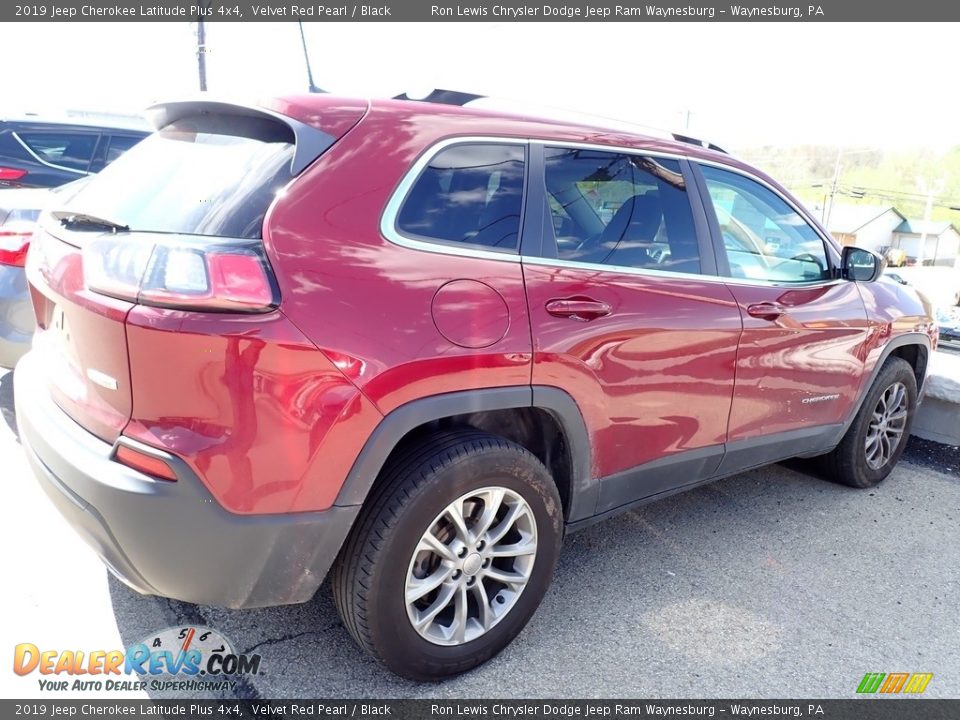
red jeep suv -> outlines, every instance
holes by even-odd
[[[174,102],[151,109],[158,130],[43,216],[26,265],[39,333],[15,375],[18,425],[31,467],[53,502],[116,576],[141,593],[235,608],[306,602],[330,572],[337,606],[354,639],[394,671],[411,678],[432,679],[465,671],[492,657],[523,629],[547,590],[565,533],[669,494],[788,457],[819,457],[829,477],[857,488],[871,487],[889,475],[903,449],[937,333],[929,309],[910,288],[879,279],[883,260],[869,251],[841,246],[778,183],[715,148],[682,136],[657,137],[423,102],[284,97],[256,107],[209,101]]]

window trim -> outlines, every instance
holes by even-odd
[[[442,140],[428,147],[405,174],[393,192],[381,216],[380,227],[381,234],[391,242],[402,247],[436,253],[506,261],[519,263],[521,258],[520,252],[529,190],[530,168],[530,140],[525,138],[484,136],[460,136]],[[517,246],[510,249],[494,250],[481,245],[438,239],[403,233],[398,226],[399,213],[410,192],[432,160],[444,150],[457,145],[475,145],[479,144],[520,146],[524,152],[524,172]]]
[[[94,147],[92,154],[86,165],[86,170],[80,170],[51,162],[41,157],[30,147],[26,141],[21,138],[17,131],[12,131],[11,134],[14,138],[29,154],[34,160],[45,166],[83,176],[92,174],[90,169],[102,140],[103,133],[99,132],[73,132],[72,134],[92,135],[95,136]],[[41,130],[35,131],[31,130],[27,133],[56,135],[56,131],[47,131]]]
[[[757,286],[791,288],[807,288],[831,285],[842,281],[837,270],[840,257],[837,247],[829,234],[824,234],[818,225],[805,210],[768,183],[752,174],[724,164],[696,159],[690,161],[690,166],[696,178],[700,196],[706,213],[718,266],[718,274],[727,284],[743,286]],[[734,174],[756,183],[769,191],[786,204],[814,231],[824,245],[825,257],[829,266],[830,277],[807,281],[766,280],[730,277],[729,261],[713,202],[710,196],[705,177],[699,168],[701,164]]]
[[[711,201],[708,208],[705,198],[705,184],[698,165],[707,165],[739,174],[762,185],[780,197],[806,221],[824,241],[832,267],[836,268],[840,258],[840,252],[833,238],[824,232],[807,211],[787,198],[767,181],[751,172],[725,163],[652,148],[630,147],[613,144],[591,143],[527,137],[485,135],[477,136],[470,135],[445,138],[427,147],[410,169],[405,173],[391,195],[381,216],[380,232],[389,242],[402,247],[432,253],[552,267],[566,267],[601,272],[751,286],[796,288],[815,287],[842,282],[840,278],[800,283],[735,278],[719,275],[720,263],[726,261],[726,254],[717,255],[717,234],[712,224],[717,222]],[[542,207],[534,218],[529,211],[531,194],[537,186],[530,183],[534,163],[538,164],[542,175],[542,152],[538,161],[535,149],[537,144],[660,157],[686,162],[697,183],[696,194],[708,225],[709,237],[718,274],[697,274],[584,263],[537,255],[528,255],[533,241],[524,238],[549,209]],[[399,209],[415,181],[432,158],[444,148],[461,143],[519,144],[527,147],[524,196],[521,221],[520,252],[492,251],[461,243],[456,246],[440,241],[426,241],[404,236],[395,227]],[[547,199],[541,194],[542,204]]]

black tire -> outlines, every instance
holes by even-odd
[[[876,486],[886,478],[897,464],[907,442],[917,406],[917,384],[913,369],[909,363],[899,357],[890,357],[885,362],[869,391],[856,417],[840,443],[832,452],[818,458],[820,467],[829,480],[855,488],[862,489]],[[907,415],[903,432],[889,459],[879,467],[871,467],[867,460],[866,440],[872,417],[883,394],[897,383],[902,384],[906,390],[906,403]]]
[[[391,462],[362,512],[336,563],[333,576],[334,599],[343,622],[357,643],[397,674],[414,680],[431,681],[468,671],[501,652],[525,626],[541,602],[552,578],[563,537],[562,507],[557,489],[546,467],[525,448],[493,435],[469,429],[439,433],[399,453]],[[536,549],[526,583],[507,612],[481,636],[457,645],[435,645],[416,631],[409,617],[405,595],[410,562],[423,535],[448,506],[466,494],[487,487],[502,487],[522,497],[536,521]]]

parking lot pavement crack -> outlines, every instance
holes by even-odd
[[[206,626],[208,623],[207,619],[200,613],[196,606],[183,603],[179,601],[167,598],[159,598],[165,602],[173,615],[176,625],[181,625],[185,624]]]
[[[312,635],[322,635],[339,626],[340,622],[334,622],[319,630],[310,630],[286,635],[276,638],[268,638],[244,650],[242,654],[250,654],[262,647],[272,645],[297,639],[301,637]]]
[[[252,681],[248,676],[237,676],[230,694],[238,699],[249,700],[261,700],[262,696]]]

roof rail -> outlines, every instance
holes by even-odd
[[[439,89],[433,89],[429,94],[423,97],[409,97],[407,92],[396,96],[392,99],[401,100],[406,100],[460,106],[464,106],[468,103],[486,97],[486,96],[458,91]]]
[[[695,145],[725,154],[728,154],[726,150],[714,144],[704,140],[678,133],[671,133],[676,141]]]
[[[540,114],[546,114],[553,110],[555,119],[604,125],[616,124],[623,130],[632,131],[694,145],[721,153],[728,154],[724,149],[710,142],[684,134],[649,126],[576,111],[559,110],[559,118],[557,115],[558,109],[548,108],[532,108]],[[465,106],[476,103],[479,107],[483,101],[493,101],[498,99],[488,96],[438,88],[421,97],[410,97],[407,92],[393,97],[397,100],[424,102],[466,107]],[[531,108],[518,103],[513,112]]]

